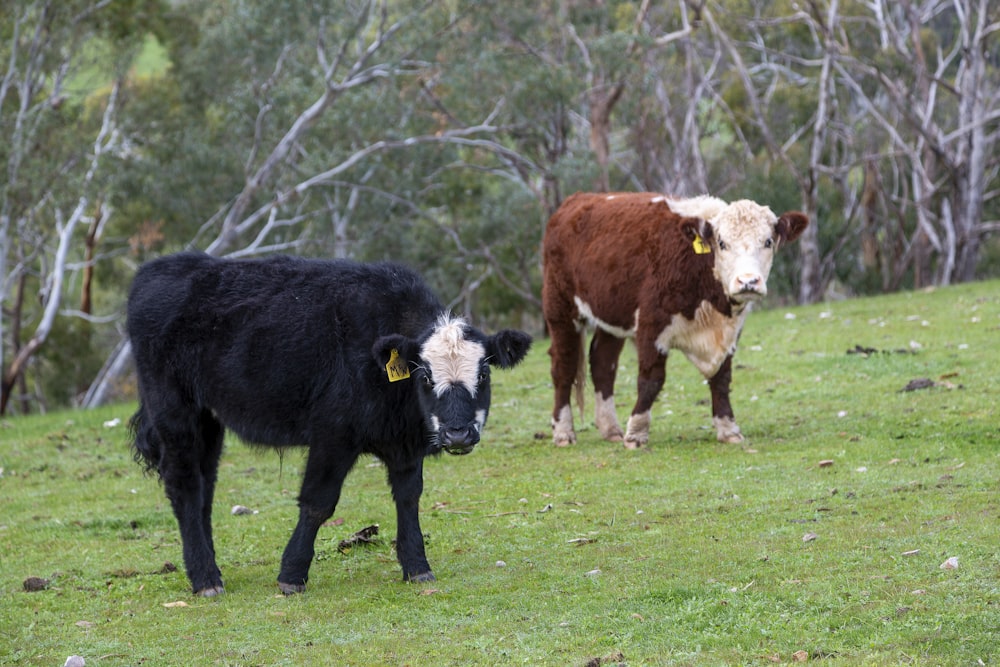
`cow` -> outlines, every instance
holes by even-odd
[[[397,513],[396,551],[405,582],[433,581],[418,517],[424,457],[441,453],[468,454],[480,440],[491,400],[490,367],[509,369],[525,358],[532,337],[518,330],[502,330],[490,336],[448,312],[417,273],[399,264],[306,259],[280,256],[257,260],[226,260],[199,253],[179,253],[143,263],[134,278],[127,302],[127,323],[138,379],[139,408],[130,421],[135,461],[158,473],[179,525],[187,575],[195,595],[210,597],[225,592],[212,536],[212,501],[226,428],[250,444],[280,449],[300,445],[308,448],[298,503],[300,516],[281,559],[278,587],[286,595],[305,591],[318,529],[335,511],[346,475],[362,454],[371,454],[384,462]]]
[[[595,425],[604,439],[634,449],[648,444],[652,406],[664,383],[666,359],[671,348],[681,351],[708,380],[717,439],[727,444],[744,441],[729,400],[733,355],[750,305],[764,297],[774,254],[780,245],[796,240],[808,225],[808,217],[794,210],[777,217],[768,207],[746,200],[727,203],[715,197],[674,198],[655,193],[578,193],[565,200],[548,221],[543,241],[543,312],[550,338],[551,373],[555,395],[552,423],[554,444],[564,446],[576,441],[570,399],[574,384],[582,415],[586,330],[595,329],[588,353],[595,394]],[[634,338],[638,360],[637,399],[623,432],[616,417],[613,391],[619,356],[626,338]]]

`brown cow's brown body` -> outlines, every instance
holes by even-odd
[[[766,279],[774,249],[783,241],[794,240],[808,224],[801,213],[787,213],[779,219],[768,209],[750,202],[727,203],[707,197],[676,201],[654,193],[577,194],[567,199],[549,221],[543,245],[544,274],[543,309],[551,338],[551,367],[555,393],[553,424],[556,445],[575,441],[570,404],[571,386],[583,382],[583,339],[587,326],[596,329],[590,348],[590,364],[596,398],[595,421],[603,437],[635,448],[648,441],[650,409],[664,383],[666,357],[671,348],[682,351],[710,381],[713,415],[719,441],[738,442],[744,438],[735,422],[729,398],[732,356],[750,303],[766,294]],[[638,397],[625,431],[618,425],[613,396],[618,357],[627,337],[634,338],[638,353]]]

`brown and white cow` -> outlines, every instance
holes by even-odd
[[[736,443],[743,440],[729,401],[733,353],[751,303],[764,297],[774,254],[782,243],[796,240],[807,226],[808,218],[798,211],[777,216],[767,207],[745,200],[727,203],[715,197],[671,198],[654,193],[578,193],[566,199],[549,220],[543,243],[544,279],[542,293],[543,311],[551,338],[551,372],[554,385],[553,440],[559,446],[576,441],[570,402],[571,390],[575,382],[582,411],[585,329],[596,329],[590,347],[590,367],[596,395],[595,423],[603,438],[635,449],[648,442],[651,408],[664,383],[666,358],[671,349],[680,350],[708,380],[712,398],[713,422],[720,442]],[[613,393],[618,360],[626,338],[634,338],[638,355],[638,398],[623,433],[616,416]]]

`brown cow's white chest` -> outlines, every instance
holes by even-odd
[[[735,352],[737,341],[745,320],[748,308],[744,308],[738,315],[726,316],[711,306],[707,301],[703,301],[695,313],[693,319],[688,319],[679,314],[675,315],[670,324],[665,327],[656,338],[656,347],[663,354],[667,354],[670,349],[680,350],[698,369],[707,378],[713,377],[719,369],[727,357]]]

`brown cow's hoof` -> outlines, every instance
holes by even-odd
[[[204,597],[208,598],[215,597],[224,593],[225,591],[223,586],[221,585],[202,589],[196,592],[196,596]]]
[[[722,435],[718,437],[718,441],[722,443],[729,444],[739,444],[745,442],[745,437],[740,433]]]
[[[574,432],[571,431],[567,433],[566,432],[554,433],[553,438],[553,444],[557,447],[566,447],[576,443],[576,436]]]
[[[278,584],[280,590],[284,595],[288,596],[299,593],[304,593],[306,589],[306,584],[290,584],[279,581]]]
[[[437,580],[431,571],[426,572],[410,576],[405,580],[411,583],[415,583],[430,582]]]

